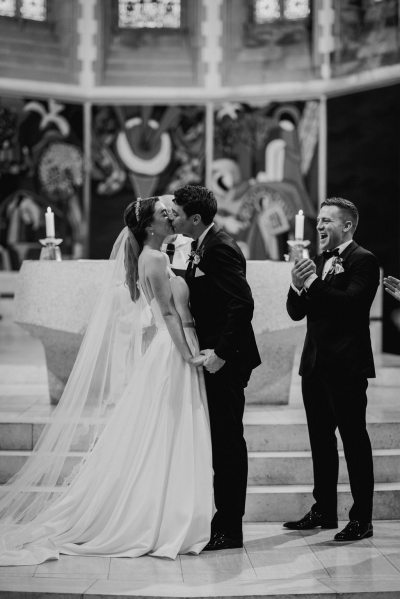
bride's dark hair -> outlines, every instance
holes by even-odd
[[[155,196],[143,199],[139,198],[128,205],[124,212],[124,221],[129,230],[129,237],[126,241],[125,248],[125,259],[126,281],[132,300],[135,301],[139,298],[139,291],[137,286],[138,276],[138,259],[140,254],[143,249],[144,243],[147,237],[147,233],[146,228],[151,224],[153,220],[156,202],[159,201],[159,197]]]

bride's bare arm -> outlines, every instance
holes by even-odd
[[[170,284],[166,269],[164,256],[162,254],[152,256],[146,268],[146,277],[148,280],[172,339],[185,361],[190,362],[193,357],[185,336],[181,319],[175,307]]]

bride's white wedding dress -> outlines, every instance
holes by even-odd
[[[57,559],[59,554],[124,557],[147,555],[174,558],[180,553],[199,553],[208,541],[213,511],[213,482],[210,432],[203,373],[185,362],[172,341],[155,299],[147,300],[141,287],[141,293],[153,320],[155,334],[143,355],[135,362],[126,387],[102,433],[72,482],[55,502],[31,522],[15,526],[0,541],[0,565],[37,564],[49,559]],[[187,341],[194,355],[198,353],[198,343],[188,307],[188,289],[184,280],[171,274],[170,282],[176,308],[181,316]]]

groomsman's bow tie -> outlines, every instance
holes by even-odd
[[[196,251],[198,247],[198,241],[200,240],[196,239],[191,242],[191,247],[192,251]]]
[[[339,256],[340,255],[339,248],[336,248],[332,250],[326,250],[322,253],[324,260],[327,260],[335,256]]]

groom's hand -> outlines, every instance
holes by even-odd
[[[291,272],[293,285],[299,290],[303,288],[305,282],[310,275],[315,274],[316,270],[316,265],[310,258],[304,258],[296,262]]]
[[[200,352],[207,356],[203,366],[209,373],[215,373],[223,367],[226,361],[217,356],[213,350],[207,349]]]

